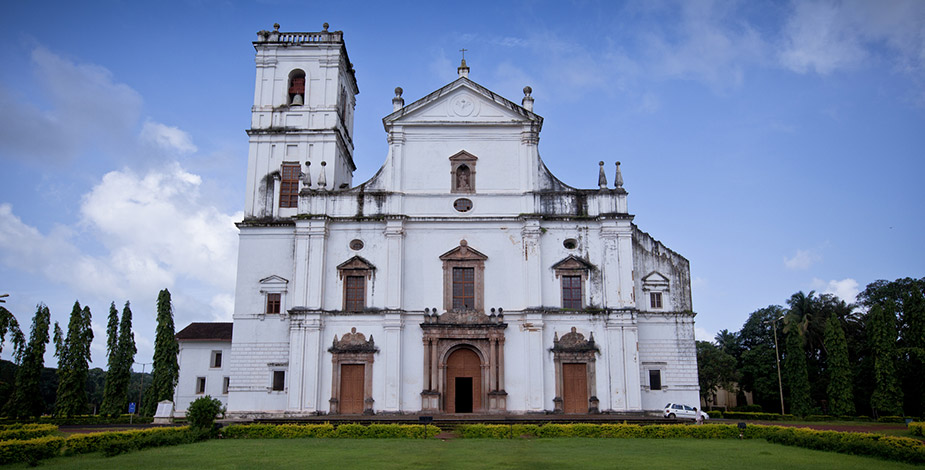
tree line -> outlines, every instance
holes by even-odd
[[[0,396],[8,396],[0,413],[11,418],[37,417],[47,413],[60,417],[93,414],[97,403],[99,415],[116,416],[127,412],[135,382],[145,378],[139,374],[133,374],[132,368],[137,350],[132,329],[132,314],[130,303],[126,302],[120,314],[114,302],[110,306],[107,324],[107,370],[89,369],[93,337],[91,309],[75,301],[65,332],[56,321],[52,328],[49,309],[43,304],[39,304],[33,317],[28,341],[11,311],[0,305],[0,351],[8,339],[13,348],[13,367],[0,368],[0,380],[12,373],[12,390],[7,386],[0,390]],[[145,401],[139,404],[138,412],[150,416],[154,414],[158,401],[172,400],[179,373],[171,297],[168,289],[159,292],[157,303],[157,321],[154,356],[150,387],[144,391]],[[54,344],[57,370],[44,368],[44,357],[50,340]],[[52,394],[48,389],[53,382],[57,384]]]
[[[744,403],[743,392],[752,392],[754,403],[769,411],[783,411],[796,415],[825,414],[841,416],[867,415],[874,416],[925,416],[925,279],[902,278],[894,281],[879,280],[867,285],[857,298],[857,304],[848,303],[832,295],[797,292],[786,301],[787,307],[772,305],[752,312],[739,332],[720,331],[713,342],[697,341],[701,395],[708,404],[719,387],[739,392],[739,403]],[[783,396],[784,410],[780,409]]]

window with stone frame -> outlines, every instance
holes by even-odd
[[[662,309],[662,292],[650,292],[650,307],[653,309]]]
[[[268,293],[266,296],[266,306],[265,313],[270,314],[279,314],[281,310],[281,293]]]
[[[366,308],[366,297],[367,281],[372,279],[376,267],[360,256],[354,256],[338,266],[339,277],[343,282],[343,311],[348,312],[363,312]]]
[[[451,166],[451,193],[475,193],[475,174],[476,176],[475,166],[478,159],[476,156],[465,151],[461,151],[449,158]]]
[[[561,295],[561,309],[578,310],[585,308],[585,290],[584,285],[588,278],[590,271],[595,267],[583,259],[573,255],[570,255],[552,266],[556,277],[560,279]]]
[[[662,388],[661,374],[659,369],[649,369],[649,384],[650,390],[661,390]]]
[[[301,165],[297,162],[284,162],[281,167],[280,193],[279,204],[279,208],[294,208],[298,207],[299,187],[299,182],[301,174]]]
[[[466,240],[461,240],[459,246],[443,254],[438,258],[443,261],[444,279],[444,310],[449,311],[484,311],[484,263],[488,259],[485,255],[470,247]]]
[[[222,355],[223,357],[222,351],[217,350],[211,352],[210,367],[213,368],[222,368]]]
[[[272,373],[272,378],[271,391],[283,391],[285,387],[285,370],[273,370]]]
[[[223,377],[222,393],[223,395],[227,395],[229,390],[230,378],[228,377]]]
[[[567,275],[562,277],[562,307],[566,309],[571,309],[578,310],[582,308],[582,279],[580,275]]]
[[[453,277],[452,283],[453,299],[453,309],[460,309],[469,310],[474,309],[475,303],[475,268],[469,267],[452,267]]]
[[[365,276],[359,275],[350,275],[345,277],[345,303],[344,310],[350,312],[359,312],[365,309]]]
[[[205,393],[206,383],[206,378],[204,377],[197,377],[196,384],[196,394],[203,394]]]

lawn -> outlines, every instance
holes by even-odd
[[[779,468],[788,470],[830,468],[867,470],[909,469],[922,467],[874,459],[770,444],[762,440],[626,439],[562,439],[503,440],[459,439],[449,440],[367,439],[215,440],[202,443],[154,449],[108,458],[98,454],[57,458],[41,462],[43,469],[95,469],[104,468],[127,469],[261,469],[411,469],[420,468],[457,469],[514,468],[543,469],[638,468],[705,469],[762,469]],[[6,468],[29,468],[20,464]]]

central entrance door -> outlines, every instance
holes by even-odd
[[[341,364],[341,371],[340,402],[340,412],[343,414],[361,414],[364,410],[364,388],[365,364]]]
[[[471,413],[482,409],[481,398],[481,362],[477,354],[469,349],[459,349],[452,353],[447,361],[446,374],[447,393],[445,405],[447,413]]]
[[[566,413],[588,413],[589,405],[588,399],[587,368],[587,364],[583,363],[563,363],[562,367],[564,391],[563,402],[563,411]]]

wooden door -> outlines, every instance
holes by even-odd
[[[451,354],[447,361],[446,374],[446,384],[447,390],[445,404],[446,413],[471,412],[481,411],[481,362],[477,354],[469,349],[459,349]],[[459,394],[456,386],[462,386],[468,389]],[[457,409],[457,398],[466,400]],[[471,406],[467,397],[471,397]],[[465,380],[456,380],[460,378]]]
[[[565,413],[587,413],[589,408],[588,401],[587,364],[583,363],[562,363],[563,383],[563,407]]]
[[[365,368],[365,364],[341,364],[341,375],[340,394],[339,401],[341,414],[361,414],[364,410],[364,396]]]

